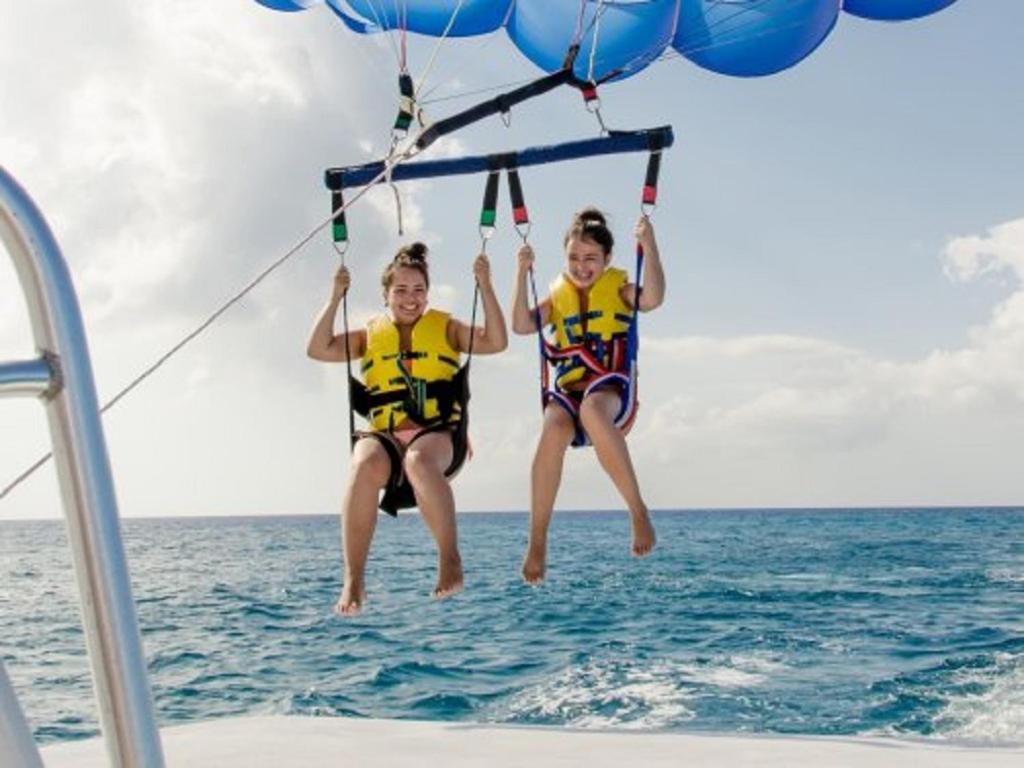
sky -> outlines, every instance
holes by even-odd
[[[640,413],[629,441],[646,499],[653,509],[1024,504],[1018,445],[1024,424],[1024,144],[1024,58],[1019,45],[1024,5],[1016,0],[960,0],[939,15],[892,25],[843,15],[825,44],[799,66],[768,78],[733,80],[674,57],[602,92],[603,116],[613,128],[672,124],[678,141],[665,158],[655,226],[669,283],[666,304],[641,320]],[[323,8],[281,15],[247,0],[97,0],[91,3],[0,0],[0,163],[35,197],[61,245],[80,295],[101,401],[113,394],[325,219],[330,210],[322,170],[372,160],[385,151],[395,110],[395,60],[386,39],[353,36]],[[104,417],[122,516],[330,513],[337,510],[347,470],[347,406],[343,365],[317,364],[304,356],[308,331],[328,295],[337,259],[325,231]],[[404,235],[398,236],[393,197],[380,188],[351,210],[352,316],[357,323],[380,311],[379,271],[401,243],[421,238],[432,248],[432,304],[464,318],[469,314],[482,178],[461,176],[402,186]],[[466,511],[525,510],[530,462],[540,422],[535,339],[517,336],[506,353],[473,364],[472,460],[454,483],[458,507]],[[523,175],[540,275],[554,277],[561,265],[561,237],[575,210],[594,203],[610,214],[625,263],[646,160],[635,154],[531,169]],[[434,154],[487,153],[594,136],[598,126],[568,89],[516,108],[507,127],[495,118],[443,141]],[[500,34],[444,45],[431,78],[433,100],[538,75]],[[50,448],[45,412],[39,401],[0,399],[0,486]],[[570,454],[557,507],[563,509],[616,509],[623,505],[589,450]],[[0,259],[0,359],[28,359],[36,354],[17,280],[8,259]],[[0,519],[26,520],[61,515],[55,473],[47,466],[0,502]],[[517,245],[503,188],[498,232],[488,246],[499,296],[507,309]],[[410,40],[412,72],[425,67],[432,43]],[[466,98],[426,104],[434,119],[473,102]]]

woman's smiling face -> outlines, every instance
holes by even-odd
[[[588,238],[571,238],[566,244],[566,273],[570,280],[577,288],[588,289],[601,277],[609,261],[609,254],[605,253],[601,245]]]
[[[418,269],[407,267],[398,267],[392,274],[390,284],[385,293],[385,303],[395,323],[400,324],[411,324],[416,322],[426,310],[428,289],[424,275]]]

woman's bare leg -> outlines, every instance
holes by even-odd
[[[365,438],[358,441],[353,449],[350,472],[342,510],[342,544],[344,555],[344,585],[334,610],[342,615],[354,615],[358,613],[365,599],[365,566],[377,519],[377,507],[380,490],[386,485],[390,472],[390,460],[385,448],[374,438]]]
[[[593,445],[601,465],[612,480],[629,509],[632,525],[632,551],[634,555],[645,556],[655,547],[656,535],[646,506],[641,495],[636,475],[623,433],[613,422],[621,406],[619,393],[599,390],[587,396],[581,406],[580,419]]]
[[[531,496],[529,542],[522,568],[522,576],[528,584],[540,584],[545,578],[547,537],[554,504],[561,479],[565,453],[575,434],[575,427],[572,419],[562,407],[552,402],[544,410],[544,420],[531,470]]]
[[[463,573],[461,559],[458,548],[454,498],[449,481],[444,475],[444,471],[449,466],[453,456],[452,435],[446,432],[435,432],[418,437],[409,447],[404,464],[406,475],[414,490],[417,502],[424,520],[434,536],[438,549],[438,579],[432,596],[439,598],[447,597],[460,591],[463,586]]]

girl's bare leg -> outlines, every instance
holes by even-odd
[[[581,406],[581,421],[594,447],[601,465],[613,482],[623,498],[629,510],[632,524],[632,551],[634,555],[644,556],[650,553],[656,542],[656,535],[646,506],[641,496],[635,471],[633,467],[624,435],[613,421],[621,406],[621,399],[616,392],[599,390],[587,396]]]
[[[463,570],[458,548],[454,498],[449,481],[443,474],[453,458],[452,436],[444,431],[424,435],[416,439],[410,446],[405,458],[404,467],[408,479],[413,488],[422,517],[434,536],[438,549],[438,579],[433,593],[433,597],[444,598],[459,592],[463,586]]]
[[[387,482],[390,472],[390,460],[385,449],[376,439],[368,438],[357,441],[352,454],[350,474],[343,504],[342,519],[342,543],[344,555],[344,584],[334,611],[344,616],[354,615],[359,612],[365,599],[365,588],[364,575],[366,562],[377,519],[377,506],[380,492]]]
[[[528,584],[540,584],[545,577],[547,537],[554,503],[561,480],[565,453],[573,438],[575,431],[572,419],[561,406],[551,402],[545,410],[542,430],[531,469],[531,496],[529,542],[522,568],[522,576]]]

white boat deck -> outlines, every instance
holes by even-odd
[[[1020,768],[1024,763],[1024,745],[1001,747],[877,738],[782,737],[727,735],[691,735],[614,731],[587,731],[529,726],[502,726],[436,722],[271,716],[228,719],[166,728],[161,733],[168,768],[202,766],[221,768],[298,768],[337,765],[364,768],[390,768],[436,766],[447,768],[522,768],[585,766],[589,768],[636,766],[657,768],[668,766],[739,768],[775,768],[849,766],[860,768]],[[99,739],[51,745],[41,749],[46,766],[53,768],[107,768],[104,743]]]

